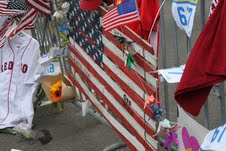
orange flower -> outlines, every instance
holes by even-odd
[[[115,5],[118,5],[125,1],[126,0],[116,0],[115,3]]]
[[[50,87],[50,97],[52,102],[58,102],[61,97],[62,93],[62,83],[63,82],[59,81],[57,82],[51,86]]]

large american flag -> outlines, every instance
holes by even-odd
[[[138,36],[126,26],[121,26],[123,33],[116,29],[112,36],[112,32],[103,30],[101,34],[101,42],[99,42],[99,36],[98,31],[101,29],[94,27],[97,23],[92,21],[100,20],[92,15],[87,16],[85,11],[80,13],[77,9],[79,9],[79,3],[74,0],[70,0],[70,4],[71,8],[68,15],[70,22],[69,48],[69,56],[68,61],[70,69],[68,76],[75,86],[76,92],[81,96],[78,100],[89,100],[95,107],[111,125],[116,132],[127,144],[131,151],[152,151],[157,150],[157,142],[154,136],[156,127],[156,122],[152,119],[147,121],[152,112],[150,107],[143,109],[145,98],[151,95],[158,99],[158,75],[150,72],[151,71],[156,71],[157,67],[157,59],[154,54],[151,46],[144,40]],[[136,50],[143,50],[143,51],[138,51],[133,56],[136,61],[136,66],[132,66],[131,71],[126,67],[124,62],[127,57],[121,44],[114,36],[115,35],[120,35],[128,41],[133,41],[133,45]],[[103,67],[98,62],[97,55],[100,51],[95,50],[103,46],[103,50],[100,56]],[[100,5],[100,11],[102,14],[106,14],[106,10]],[[87,39],[92,39],[94,44],[88,43]],[[81,29],[83,34],[79,34],[78,29]],[[94,26],[89,26],[90,24]]]
[[[125,25],[132,22],[139,20],[139,15],[135,0],[125,0],[123,1],[119,1],[121,2],[117,5],[104,16],[102,22],[104,30],[107,31],[111,30],[120,26]]]

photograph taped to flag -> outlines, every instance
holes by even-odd
[[[173,0],[172,9],[172,11],[173,17],[178,27],[186,32],[187,36],[190,37],[192,32],[193,25],[195,13],[196,12],[196,8],[198,1],[199,0]]]

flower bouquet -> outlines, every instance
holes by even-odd
[[[45,93],[49,100],[51,100],[55,105],[59,105],[56,103],[61,103],[62,106],[64,105],[62,103],[67,102],[71,102],[74,100],[75,96],[74,90],[73,86],[71,82],[67,77],[62,75],[63,74],[58,74],[60,75],[48,76],[43,76],[41,80],[40,81],[42,87]]]

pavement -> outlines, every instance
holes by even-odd
[[[88,114],[84,117],[82,117],[81,109],[71,103],[67,103],[63,112],[60,113],[53,109],[51,105],[42,106],[37,109],[35,113],[34,122],[34,128],[33,126],[34,131],[39,131],[37,130],[45,129],[49,130],[53,138],[51,142],[43,146],[39,141],[33,142],[26,140],[20,136],[0,133],[0,151],[10,151],[14,149],[25,151],[101,151],[108,146],[118,142],[122,142],[121,138],[115,133],[113,129],[106,125],[101,123],[96,119]],[[121,151],[129,151],[128,147],[120,150]]]

